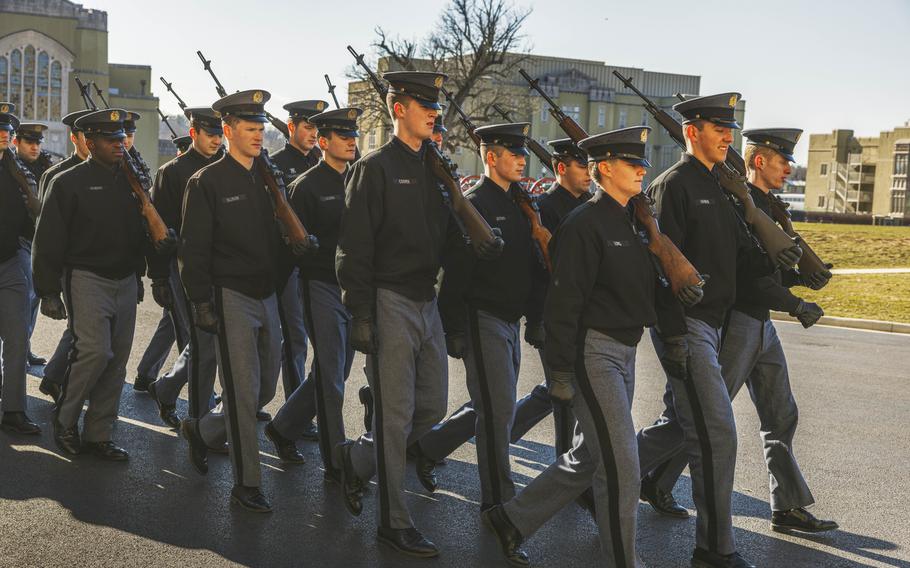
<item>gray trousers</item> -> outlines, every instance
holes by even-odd
[[[307,333],[301,294],[299,272],[296,267],[292,272],[284,289],[278,299],[282,338],[282,359],[281,374],[285,400],[289,399],[292,394],[303,382],[306,376],[305,365],[307,354]]]
[[[316,414],[319,428],[319,447],[326,470],[339,468],[341,464],[333,463],[332,448],[346,440],[342,409],[344,400],[345,382],[349,376],[353,362],[354,352],[350,342],[351,316],[342,303],[339,285],[315,280],[300,280],[307,333],[314,350],[313,371],[307,381],[315,386],[315,394],[301,385],[291,395],[273,419],[273,425],[283,437],[294,440],[298,438]]]
[[[158,325],[137,366],[137,375],[141,377],[154,380],[163,366],[176,339],[170,315],[168,310],[163,310]]]
[[[274,294],[264,299],[256,299],[227,288],[215,287],[215,306],[219,321],[216,352],[223,395],[222,402],[223,411],[213,411],[203,415],[199,422],[202,438],[209,447],[217,448],[228,442],[235,484],[257,488],[261,482],[259,455],[259,441],[256,412],[275,396],[279,371],[281,346],[277,301]]]
[[[765,457],[770,479],[770,501],[772,511],[783,511],[812,505],[815,501],[793,454],[792,443],[798,421],[798,410],[790,385],[786,359],[773,322],[758,320],[733,309],[723,335],[723,341],[719,358],[723,376],[731,399],[735,398],[744,384],[748,387],[751,397],[759,416]],[[685,454],[681,447],[677,455],[655,470],[654,479],[658,487],[666,491],[671,491],[687,463]]]
[[[640,471],[647,474],[669,459],[682,444],[691,470],[693,498],[698,512],[696,523],[696,546],[722,555],[735,552],[732,524],[732,496],[737,446],[736,429],[730,397],[722,375],[719,360],[721,331],[700,320],[686,317],[690,375],[686,380],[668,376],[669,387],[672,392],[673,412],[638,432]],[[663,352],[663,344],[653,329],[652,339],[659,358]]]
[[[637,443],[631,410],[634,391],[636,347],[625,345],[597,331],[587,330],[576,369],[577,387],[573,408],[578,421],[573,448],[560,456],[519,494],[504,505],[507,515],[526,539],[564,507],[593,485],[596,508],[596,519],[603,551],[608,566],[623,567],[637,567],[641,564],[635,549],[640,480]]]
[[[61,404],[58,408],[56,420],[64,427],[74,427],[78,422],[84,403],[88,399],[88,408],[84,417],[82,440],[89,442],[110,441],[113,424],[118,414],[119,404],[134,333],[136,314],[137,284],[134,274],[119,280],[111,280],[83,270],[67,269],[64,278],[64,296],[69,317],[68,324],[73,340],[69,366],[65,374]]]
[[[64,381],[66,370],[69,364],[69,359],[72,348],[72,335],[68,326],[64,330],[52,355],[45,366],[43,379],[49,382],[62,385]]]
[[[379,501],[378,520],[380,526],[388,528],[406,528],[414,526],[406,504],[404,489],[407,447],[422,436],[444,417],[447,403],[448,371],[444,334],[435,298],[425,302],[411,300],[397,293],[380,288],[376,290],[375,321],[378,344],[377,353],[367,357],[367,378],[373,393],[375,406],[372,432],[364,435],[355,441],[351,455],[355,472],[360,479],[367,480],[378,474]]]
[[[17,253],[22,264],[22,269],[26,279],[27,290],[28,322],[28,335],[29,341],[35,329],[39,308],[39,299],[34,288],[31,261],[31,257],[32,241],[20,237],[19,241],[21,246]],[[29,352],[31,348],[27,346]]]
[[[5,412],[25,412],[27,408],[26,387],[27,356],[28,350],[28,302],[27,279],[17,255],[0,264],[0,349],[0,361],[2,361],[2,390],[0,390],[0,411]]]

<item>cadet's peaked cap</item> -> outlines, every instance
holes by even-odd
[[[136,122],[141,118],[140,114],[132,111],[128,111],[128,117],[124,121],[124,131],[128,134],[136,132],[137,128]]]
[[[124,121],[129,115],[128,111],[122,109],[113,108],[93,111],[79,118],[75,122],[76,128],[83,131],[88,137],[93,135],[108,138],[116,138],[121,139],[125,138],[124,125]]]
[[[362,109],[350,107],[346,108],[335,109],[320,113],[309,117],[308,121],[315,125],[320,133],[331,131],[337,132],[343,136],[356,137],[360,135],[357,129],[357,118],[363,113]]]
[[[646,142],[651,128],[646,126],[639,126],[615,130],[591,136],[580,141],[578,146],[589,155],[589,162],[596,162],[615,158],[619,158],[636,165],[651,167],[650,163],[645,156]]]
[[[30,122],[28,123],[20,123],[19,127],[16,130],[16,134],[17,138],[29,140],[35,142],[42,142],[44,131],[48,130],[48,126],[44,124],[35,122]]]
[[[744,130],[742,133],[746,139],[748,145],[762,146],[770,148],[777,151],[790,162],[796,161],[793,155],[794,149],[800,138],[803,130],[790,128],[770,128],[766,129],[754,129]]]
[[[328,107],[328,102],[321,100],[303,100],[285,104],[283,108],[289,112],[290,119],[294,121],[305,120],[309,121],[311,116],[324,112]]]
[[[20,123],[17,117],[12,113],[15,111],[16,105],[10,102],[0,102],[0,130],[11,131],[16,130]]]
[[[177,137],[172,140],[179,152],[183,153],[188,150],[192,143],[192,137],[188,136],[181,136]]]
[[[411,96],[424,107],[438,110],[442,108],[438,101],[441,88],[447,78],[446,74],[434,72],[406,71],[384,72],[382,76],[389,84],[389,92]]]
[[[218,100],[212,105],[212,109],[217,112],[224,118],[232,116],[248,121],[264,123],[268,122],[265,110],[264,105],[270,98],[271,94],[263,90],[247,90],[231,94]]]
[[[443,115],[441,111],[436,117],[434,122],[433,133],[445,133],[449,130],[445,126],[443,122]]]
[[[94,111],[87,109],[73,112],[66,115],[62,118],[62,122],[69,127],[72,132],[81,132],[81,129],[77,128],[75,125],[76,120]]]
[[[490,145],[501,146],[516,154],[528,156],[529,152],[527,148],[528,136],[530,129],[530,123],[523,122],[521,123],[509,123],[489,125],[478,128],[474,131],[484,144]]]
[[[203,130],[212,135],[223,135],[221,115],[210,107],[188,107],[184,109],[184,114],[189,121],[197,123]]]
[[[737,129],[742,128],[736,121],[734,113],[737,102],[742,98],[740,93],[731,92],[714,95],[691,98],[674,105],[673,109],[680,113],[684,118],[684,122],[689,122],[697,120],[705,120],[721,126]]]
[[[553,153],[554,157],[564,159],[573,159],[585,164],[588,159],[587,154],[582,150],[569,138],[551,140],[548,144],[553,148]]]

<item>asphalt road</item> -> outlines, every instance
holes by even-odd
[[[137,363],[161,312],[149,301],[142,305],[115,440],[131,452],[129,464],[106,464],[84,456],[71,460],[60,455],[52,440],[49,401],[37,391],[37,380],[29,379],[30,414],[45,430],[40,438],[17,438],[0,432],[0,566],[217,566],[233,564],[252,566],[505,566],[495,541],[480,524],[478,513],[479,490],[474,444],[465,444],[439,470],[441,490],[428,496],[410,472],[411,508],[416,524],[442,548],[440,559],[413,562],[375,544],[375,489],[366,495],[364,515],[354,519],[344,511],[337,488],[324,485],[316,444],[299,443],[308,464],[282,467],[265,437],[261,436],[263,483],[276,511],[270,515],[253,515],[229,506],[230,466],[226,457],[212,456],[208,477],[197,476],[186,459],[186,444],[158,421],[153,402],[129,387]],[[747,395],[734,403],[740,436],[734,500],[736,536],[740,550],[757,565],[795,567],[910,566],[910,438],[905,427],[908,410],[910,336],[821,327],[805,330],[793,323],[777,323],[789,357],[793,387],[800,407],[801,424],[793,446],[816,498],[815,514],[839,521],[840,531],[807,539],[770,532],[767,481],[755,412]],[[571,504],[528,541],[526,547],[536,566],[590,566],[603,564],[594,523],[586,513]],[[647,567],[687,566],[694,542],[694,522],[661,518],[643,504],[640,509],[638,548]],[[553,423],[547,419],[511,450],[515,480],[523,486],[552,460]],[[648,340],[640,345],[634,415],[638,427],[658,416],[664,382]],[[346,411],[349,436],[357,435],[362,413],[354,395],[364,380],[357,360],[348,391]],[[37,354],[50,354],[63,326],[41,317],[33,345]],[[543,379],[537,354],[526,348],[519,391],[525,393]],[[456,409],[467,397],[461,362],[450,361],[450,409]],[[687,475],[675,489],[680,502],[692,509]],[[284,395],[280,392],[269,408],[274,413]]]

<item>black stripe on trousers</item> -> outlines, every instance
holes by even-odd
[[[469,307],[468,310],[472,347],[474,354],[476,371],[478,374],[481,398],[480,402],[483,407],[486,433],[488,438],[486,442],[486,450],[493,493],[493,504],[500,504],[502,500],[502,491],[498,479],[499,465],[496,458],[495,443],[495,435],[492,417],[493,412],[489,387],[487,380],[479,331],[479,323],[477,310]]]
[[[377,470],[377,477],[379,485],[380,517],[380,525],[387,528],[391,528],[389,499],[389,491],[393,489],[388,486],[385,456],[382,394],[379,351],[379,347],[374,345],[374,353],[368,356],[372,358],[373,374],[372,388],[374,397],[374,420],[373,431]],[[376,304],[377,300],[374,300],[373,311],[373,320],[375,339],[382,341],[378,336],[378,310]]]
[[[581,394],[585,401],[592,417],[597,435],[601,458],[606,471],[606,480],[609,503],[608,512],[610,524],[610,537],[612,544],[615,566],[622,568],[626,566],[624,547],[622,537],[619,506],[620,494],[619,490],[618,471],[608,427],[603,411],[592,387],[587,371],[584,353],[586,331],[582,331],[579,336],[577,343],[576,362],[576,376]]]
[[[282,334],[282,345],[283,363],[281,371],[285,402],[289,399],[291,395],[300,385],[293,355],[291,338],[284,314],[284,307],[280,298],[280,294],[276,293],[276,299],[278,307],[279,318]]]
[[[324,399],[323,374],[319,365],[317,339],[311,306],[311,296],[309,287],[310,281],[302,278],[298,281],[302,291],[305,323],[313,354],[313,359],[311,365],[315,389],[319,445],[326,472],[335,470],[332,463],[332,454],[328,431],[327,417]]]
[[[243,485],[243,464],[239,422],[237,416],[238,408],[236,404],[237,400],[226,334],[226,324],[224,315],[223,296],[223,291],[221,287],[215,285],[215,306],[218,319],[218,338],[221,354],[221,370],[224,374],[223,393],[228,403],[226,415],[232,434],[229,449],[230,457],[234,462],[237,477],[235,481],[237,485]]]
[[[75,328],[75,322],[73,306],[72,285],[72,268],[65,268],[64,283],[65,292],[64,297],[67,310],[68,320],[67,324],[69,328],[72,338],[71,346],[67,356],[67,363],[61,388],[61,393],[57,407],[57,411],[61,407],[66,398],[72,365],[78,359],[78,340]],[[78,416],[76,425],[78,428]],[[55,416],[59,413],[55,411]],[[67,424],[62,426],[69,427]]]
[[[189,413],[191,418],[198,419],[202,417],[209,409],[209,400],[204,402],[200,401],[200,345],[197,334],[201,331],[196,328],[193,318],[191,303],[188,298],[185,298],[189,326],[190,342],[190,356],[187,364],[189,365],[188,380],[188,391]]]

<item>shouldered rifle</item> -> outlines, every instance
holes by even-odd
[[[703,286],[705,282],[703,277],[674,244],[672,240],[661,232],[649,198],[643,192],[632,198],[634,213],[637,221],[647,235],[648,249],[657,259],[670,284],[673,293],[678,296],[680,291],[690,286]],[[544,91],[539,84],[539,80],[531,79],[524,70],[520,69],[520,73],[535,91],[539,93],[549,106],[550,112],[568,136],[577,144],[583,139],[588,137],[586,131],[573,119],[565,113]]]
[[[15,153],[11,148],[5,148],[0,151],[0,160],[13,177],[17,184],[21,193],[29,215],[32,221],[37,220],[41,207],[37,199],[37,181],[32,173]]]
[[[308,233],[299,218],[289,204],[286,194],[286,190],[281,173],[270,160],[267,150],[263,149],[258,157],[254,162],[260,175],[262,176],[271,195],[275,216],[278,220],[285,240],[291,247],[295,255],[299,256],[308,252],[318,249],[318,241],[316,237]]]
[[[335,90],[336,86],[332,84],[331,80],[328,74],[325,74],[324,77],[327,85],[328,91],[337,109],[341,108],[338,100],[335,94]]]
[[[517,205],[528,220],[530,225],[532,238],[535,242],[539,259],[548,272],[552,272],[552,265],[549,253],[549,243],[552,237],[551,233],[542,223],[538,206],[530,194],[517,184],[513,184],[509,192]],[[460,119],[468,135],[475,144],[479,152],[482,141],[476,133],[476,126],[456,101],[449,91],[443,87],[441,90]]]
[[[767,195],[771,206],[771,216],[780,226],[785,233],[802,249],[803,253],[797,264],[800,274],[805,276],[810,288],[817,290],[823,288],[832,276],[831,269],[833,264],[824,263],[817,254],[793,227],[790,213],[788,210],[789,204],[784,201],[777,195],[769,191]],[[735,149],[731,147],[727,150],[726,165],[740,174],[744,177],[748,174],[743,156]],[[676,93],[676,97],[682,101],[687,99],[680,93]]]
[[[218,79],[211,67],[211,60],[206,60],[201,51],[197,50],[197,56],[199,57],[203,64],[204,69],[208,72],[215,83],[218,95],[223,98],[228,95],[228,94]],[[290,139],[290,134],[287,124],[266,111],[266,116],[273,127],[280,131],[286,139]]]
[[[143,218],[151,241],[157,251],[161,252],[172,248],[176,243],[173,236],[160,216],[149,198],[149,191],[151,187],[151,181],[149,177],[121,142],[124,153],[123,162],[127,180],[134,196],[138,200],[140,212]]]
[[[536,156],[543,166],[553,173],[557,173],[553,170],[552,159],[552,155],[546,147],[534,138],[528,138],[528,147],[531,151]],[[497,103],[493,103],[492,108],[505,120],[509,122],[514,122],[513,113],[506,110]]]
[[[171,141],[175,140],[178,136],[176,132],[170,124],[168,120],[166,115],[158,107],[157,111],[159,115],[161,120],[167,127],[171,134]]]
[[[181,110],[185,110],[187,107],[186,103],[178,95],[173,88],[172,83],[166,81],[162,75],[160,79],[166,88],[177,101],[178,105]]]
[[[461,190],[459,182],[453,174],[453,165],[442,153],[435,143],[429,142],[427,155],[431,172],[440,184],[444,201],[451,210],[463,233],[467,234],[476,253],[483,258],[494,258],[500,254],[504,246],[504,241],[491,228],[487,222],[464,196]],[[365,72],[384,105],[388,88],[364,61],[364,56],[356,52],[351,46],[347,46],[348,51],[354,56],[356,62]]]
[[[102,103],[106,108],[110,108],[110,104],[108,102],[105,98],[102,91],[94,81],[90,82],[90,84],[94,88]]]
[[[79,88],[80,94],[87,109],[94,110],[98,110],[96,105],[92,99],[87,86],[80,80],[78,76],[74,76],[74,80]]]

